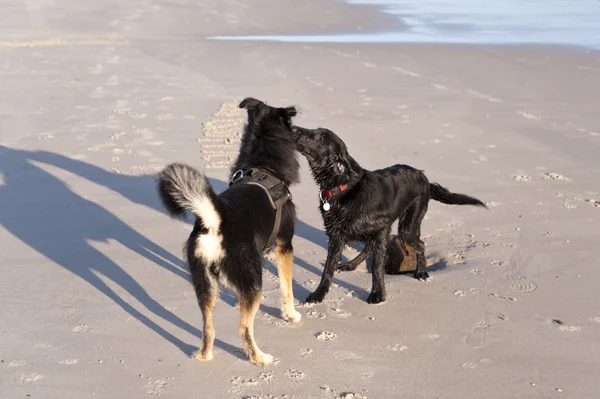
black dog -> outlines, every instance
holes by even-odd
[[[158,187],[162,202],[172,216],[181,216],[188,210],[196,217],[195,225],[186,245],[186,256],[197,298],[204,320],[202,348],[194,355],[197,360],[210,360],[213,356],[212,352],[215,335],[212,323],[212,314],[220,281],[236,291],[241,313],[239,332],[245,350],[253,363],[264,366],[273,362],[273,357],[260,351],[254,339],[253,329],[254,319],[262,298],[262,252],[274,243],[282,297],[282,314],[285,319],[297,323],[302,316],[295,309],[292,289],[293,239],[296,213],[287,187],[299,181],[299,164],[295,154],[296,146],[291,133],[291,120],[297,113],[294,107],[278,108],[271,107],[256,99],[246,98],[238,105],[248,111],[248,121],[245,126],[238,158],[231,170],[231,187],[217,196],[203,174],[189,166],[181,164],[171,164],[160,173]]]
[[[321,281],[317,289],[307,297],[306,302],[321,302],[328,291],[336,268],[341,271],[353,270],[374,251],[372,291],[366,302],[373,304],[385,301],[384,269],[391,226],[395,220],[399,219],[398,235],[415,251],[417,260],[415,279],[425,279],[429,277],[427,271],[424,244],[420,237],[420,227],[430,199],[448,204],[485,206],[480,200],[466,195],[453,193],[435,183],[430,183],[423,172],[406,165],[395,165],[382,170],[371,171],[363,169],[348,153],[345,143],[334,133],[326,129],[307,129],[295,126],[291,128],[299,151],[307,158],[314,178],[320,188],[321,212],[329,242],[327,259]],[[344,246],[349,241],[362,241],[366,243],[365,250],[346,265],[338,265]]]

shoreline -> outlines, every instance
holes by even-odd
[[[396,19],[397,25],[391,24],[392,29],[383,25],[366,31],[348,30],[342,33],[308,33],[256,35],[241,35],[235,36],[219,35],[206,38],[209,40],[270,41],[292,43],[350,43],[354,44],[369,43],[422,44],[453,44],[515,46],[527,45],[576,47],[600,52],[600,29],[588,27],[586,32],[571,32],[566,21],[559,23],[560,17],[554,16],[555,20],[547,21],[548,26],[541,26],[534,28],[526,28],[533,22],[519,21],[520,25],[509,19],[504,21],[504,25],[492,26],[484,26],[483,21],[486,17],[493,20],[493,15],[481,15],[477,18],[458,17],[450,13],[446,15],[442,13],[429,15],[420,14],[430,10],[425,2],[397,1],[366,2],[347,0],[348,7],[371,7],[376,10],[383,16],[391,16]],[[513,18],[517,19],[525,17],[513,11]],[[556,31],[556,27],[562,23],[563,31]],[[452,21],[457,19],[463,22],[448,23],[444,20]],[[578,21],[573,20],[571,26],[577,25]],[[548,32],[549,26],[552,26],[552,33]],[[421,6],[420,12],[413,10]],[[600,4],[596,8],[600,14]],[[556,7],[562,4],[558,1]],[[531,7],[530,3],[524,8]],[[402,10],[403,5],[406,9]]]

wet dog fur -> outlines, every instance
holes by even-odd
[[[415,279],[428,279],[424,244],[420,237],[422,220],[427,210],[430,199],[447,204],[486,206],[480,200],[463,194],[452,193],[438,184],[430,183],[423,172],[407,165],[396,165],[380,170],[370,171],[363,168],[350,156],[343,140],[330,130],[322,128],[310,129],[294,126],[292,130],[300,153],[307,158],[312,174],[321,191],[322,202],[319,207],[329,239],[326,264],[318,288],[306,298],[309,303],[321,302],[329,290],[335,270],[342,271],[355,270],[361,262],[365,260],[372,251],[374,255],[372,271],[372,290],[366,302],[375,304],[385,301],[384,267],[386,259],[391,225],[398,219],[398,235],[416,254],[416,263]],[[350,241],[365,241],[365,248],[355,259],[345,264],[339,263],[345,244]],[[329,211],[323,208],[326,201],[329,205]]]

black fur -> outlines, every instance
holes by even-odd
[[[406,165],[396,165],[380,170],[370,171],[362,168],[349,154],[345,144],[336,134],[324,128],[308,129],[295,126],[292,130],[299,151],[307,158],[314,178],[321,190],[327,191],[342,185],[346,188],[328,201],[330,208],[327,212],[320,203],[319,207],[329,239],[328,253],[325,267],[319,287],[307,297],[307,302],[321,302],[329,290],[335,269],[342,271],[354,270],[372,251],[374,255],[372,276],[373,280],[372,290],[367,300],[370,304],[385,301],[384,267],[391,226],[395,220],[399,219],[398,234],[406,244],[414,248],[417,258],[416,279],[428,279],[424,244],[420,237],[421,222],[427,210],[429,200],[433,199],[448,204],[485,206],[480,200],[466,195],[452,193],[436,183],[430,184],[423,172]],[[339,265],[344,245],[350,241],[364,241],[366,245],[362,253],[347,264]]]
[[[255,185],[235,184],[219,195],[215,193],[203,174],[189,166],[180,164],[170,164],[159,175],[158,192],[165,207],[172,216],[182,216],[185,211],[191,211],[197,218],[186,246],[186,256],[199,305],[204,315],[205,327],[204,345],[199,356],[205,359],[212,357],[212,325],[206,327],[207,315],[212,319],[212,308],[218,288],[216,284],[220,280],[236,291],[241,310],[255,305],[262,297],[262,251],[273,229],[275,214],[264,191]],[[238,105],[248,111],[248,121],[244,129],[239,155],[231,170],[231,176],[235,171],[259,168],[267,170],[289,186],[299,181],[299,164],[295,153],[296,145],[291,134],[291,118],[296,115],[295,107],[275,108],[253,98],[246,98]],[[296,218],[295,206],[290,199],[283,207],[280,229],[276,239],[277,252],[292,255],[292,240]],[[211,260],[202,254],[214,254],[207,244],[204,249],[199,241],[208,237],[220,237],[222,256],[217,260]],[[240,331],[244,346],[252,361],[264,365],[269,363],[252,358],[257,354],[247,347],[252,331]],[[204,241],[215,246],[215,241]],[[214,215],[213,208],[219,216]]]

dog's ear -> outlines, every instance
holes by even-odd
[[[344,156],[341,154],[337,154],[339,155],[335,156],[334,163],[334,170],[336,174],[340,175],[344,175],[347,173],[348,169],[348,163]]]
[[[280,108],[279,111],[281,115],[281,116],[287,119],[291,119],[291,118],[296,116],[297,115],[297,111],[295,107],[293,106],[288,106],[290,107]]]
[[[251,110],[264,103],[261,101],[251,97],[247,97],[239,104],[239,108],[244,108],[247,110]]]

